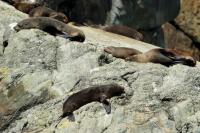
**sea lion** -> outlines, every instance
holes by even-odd
[[[47,7],[43,6],[38,6],[40,7],[37,7],[30,11],[29,14],[30,17],[50,17],[56,19],[65,23],[68,23],[68,19],[65,14],[61,13],[62,12],[57,12]]]
[[[153,49],[141,54],[134,55],[126,58],[126,60],[130,61],[134,61],[144,63],[150,62],[154,63],[158,63],[166,66],[170,66],[176,64],[181,64],[191,66],[195,66],[196,64],[196,60],[191,57],[184,56],[180,56],[173,52],[169,50],[165,49],[157,48],[158,49]]]
[[[138,54],[141,54],[141,52],[135,49],[131,48],[121,47],[116,47],[111,46],[104,48],[104,51],[110,54],[112,54],[112,56],[119,58],[125,59],[130,56]]]
[[[20,21],[14,28],[17,32],[23,29],[39,29],[49,33],[52,35],[59,35],[65,38],[67,38],[72,41],[75,41],[84,42],[85,38],[85,37],[84,33],[80,30],[70,25],[64,23],[55,19],[47,17],[32,17],[34,18],[30,18]]]
[[[41,4],[37,3],[25,3],[17,2],[12,5],[18,10],[28,14],[30,11],[39,6],[41,6]]]
[[[121,25],[111,25],[113,26],[108,26],[104,28],[102,28],[103,30],[109,32],[125,36],[131,38],[141,41],[142,41],[144,37],[143,36],[141,33],[134,29],[127,26]]]
[[[68,117],[69,120],[75,120],[74,117],[73,112],[83,106],[89,103],[94,102],[98,102],[102,103],[108,115],[109,114],[111,113],[111,107],[109,101],[105,100],[108,99],[109,99],[115,96],[119,96],[124,93],[125,93],[124,88],[118,85],[113,83],[114,84],[100,85],[96,86],[87,88],[80,91],[72,95],[64,102],[63,107],[63,113],[60,117],[60,121],[63,118]]]

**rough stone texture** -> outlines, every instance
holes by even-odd
[[[199,83],[200,77],[199,68],[191,68],[186,66],[178,65],[169,68],[159,65],[149,63],[149,64],[128,63],[120,59],[118,59],[110,63],[92,71],[86,78],[81,80],[74,88],[74,91],[93,85],[109,83],[114,82],[126,87],[126,98],[115,98],[111,99],[112,111],[111,115],[106,114],[102,106],[98,103],[92,103],[85,106],[75,112],[76,122],[70,122],[66,119],[63,119],[56,130],[54,127],[57,123],[57,119],[61,114],[62,104],[67,97],[58,98],[37,106],[22,113],[18,119],[10,125],[10,128],[4,132],[11,132],[13,131],[20,132],[25,124],[28,125],[22,130],[27,131],[39,131],[48,132],[52,131],[61,132],[88,132],[86,133],[95,132],[103,132],[107,133],[111,132],[115,132],[119,133],[124,132],[132,132],[145,133],[153,132],[157,133],[162,132],[178,132],[199,131],[198,126],[198,116],[200,99],[199,98]],[[186,126],[191,125],[193,126]]]
[[[199,14],[200,10],[200,1],[198,0],[181,0],[181,9],[180,13],[176,19],[175,22],[176,20],[176,22],[182,30],[192,37],[195,41],[200,42],[200,12]]]
[[[15,22],[19,22],[22,19],[27,17],[27,15],[23,13],[16,10],[15,9],[15,8],[10,6],[6,4],[1,2],[0,11],[1,11],[0,16],[1,20],[0,18],[0,30],[1,28],[0,37],[0,55],[2,55],[3,47],[3,35],[4,31],[8,29],[8,25]]]
[[[167,23],[163,25],[162,24],[162,29],[164,33],[165,47],[166,48],[172,48],[184,50],[191,54],[192,56],[198,60],[200,60],[200,56],[199,49],[195,46],[193,41],[186,35],[181,31],[177,29],[172,24],[168,23]]]
[[[59,37],[55,37],[39,30],[23,30],[14,34],[10,37],[4,54],[0,56],[0,127],[5,126],[3,133],[17,132],[46,132],[67,133],[65,132],[80,133],[100,132],[108,133],[112,132],[119,133],[130,133],[134,132],[141,133],[147,133],[151,132],[155,133],[170,132],[175,133],[200,132],[199,122],[200,118],[200,70],[199,66],[194,68],[181,65],[177,65],[168,68],[159,64],[126,62],[124,60],[115,58],[103,52],[104,46],[122,46],[135,48],[143,52],[156,47],[135,40],[86,27],[81,27],[87,37],[85,43],[71,42]],[[75,111],[76,122],[70,122],[66,119],[63,119],[56,129],[55,126],[58,122],[58,118],[62,113],[62,104],[70,95],[77,91],[90,86],[102,84],[113,83],[113,82],[125,87],[126,94],[120,97],[115,97],[110,100],[112,108],[111,114],[107,115],[101,104],[97,103],[91,103]],[[18,14],[8,19],[1,20],[3,27],[6,27]],[[9,12],[12,8],[0,1],[0,10],[3,6]],[[0,34],[3,34],[4,30],[0,28]],[[26,15],[18,19],[26,18]]]

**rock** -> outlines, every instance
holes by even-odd
[[[8,29],[9,25],[9,24],[13,23],[18,22],[23,19],[28,17],[27,15],[19,11],[15,10],[15,8],[3,2],[1,2],[0,11],[1,9],[0,19],[1,17],[0,22],[0,30],[1,28],[0,33],[0,55],[4,54],[2,53],[3,51],[3,37],[4,31]]]
[[[19,119],[14,121],[5,132],[11,132],[13,131],[20,132],[24,124],[27,123],[23,131],[28,132],[38,131],[43,132],[51,131],[62,132],[84,132],[88,133],[92,131],[97,132],[130,132],[147,133],[152,131],[155,132],[172,132],[185,131],[185,125],[190,122],[189,119],[193,117],[199,117],[197,113],[199,112],[199,94],[198,92],[200,72],[199,74],[199,68],[192,68],[182,65],[178,65],[168,68],[161,65],[147,63],[149,64],[128,63],[120,59],[118,59],[113,62],[100,67],[89,74],[85,80],[81,80],[74,89],[75,92],[83,88],[93,85],[109,83],[114,82],[126,87],[126,97],[121,99],[117,97],[111,99],[112,113],[108,116],[102,106],[98,103],[92,103],[85,106],[76,111],[75,114],[76,122],[70,122],[66,119],[63,119],[57,128],[53,127],[57,124],[57,119],[62,113],[62,104],[68,96],[54,99],[26,111],[21,114]],[[192,123],[195,127],[187,127],[187,130],[198,131],[198,124]]]
[[[164,32],[166,47],[171,48],[181,48],[186,50],[190,48],[193,44],[191,43],[193,43],[191,39],[186,35],[171,24],[169,23],[165,23],[167,24],[162,25],[162,28]]]
[[[200,85],[200,75],[199,66],[195,67],[190,67],[182,65],[177,65],[168,68],[159,64],[127,62],[121,59],[115,58],[102,51],[105,46],[121,46],[135,48],[143,52],[156,47],[151,45],[121,36],[94,29],[87,27],[79,27],[86,34],[86,40],[84,43],[74,42],[59,37],[55,37],[37,29],[25,30],[13,34],[9,39],[4,54],[0,56],[0,124],[1,132],[5,133],[14,132],[81,132],[103,132],[107,133],[113,131],[118,133],[125,132],[149,133],[150,132],[199,132],[199,127],[200,95],[199,97]],[[110,115],[106,114],[105,110],[100,103],[94,102],[86,105],[75,111],[76,122],[70,122],[65,118],[58,124],[58,128],[55,128],[59,117],[62,113],[62,106],[65,100],[72,94],[80,90],[95,85],[108,83],[117,83],[125,88],[126,94],[119,97],[115,97],[110,99],[112,110]],[[3,27],[7,26],[10,21],[12,24],[19,12],[12,16],[7,20],[1,20]],[[0,1],[0,9],[4,8],[9,12],[14,10]],[[19,21],[27,17],[25,15],[18,20]],[[4,29],[0,29],[0,33],[4,33]]]
[[[138,30],[143,34],[144,38],[144,42],[155,45],[159,47],[160,47],[164,48],[165,46],[164,38],[164,34],[162,28],[160,27],[155,28],[150,30]]]
[[[189,53],[192,56],[198,60],[200,60],[200,55],[199,50],[196,46],[194,42],[185,34],[181,31],[177,29],[172,25],[169,23],[167,23],[162,26],[162,29],[164,33],[165,47],[166,48],[180,49],[185,51]]]
[[[176,19],[175,20],[175,21],[180,28],[186,33],[192,37],[196,42],[200,42],[200,25],[199,23],[200,19],[199,21],[200,13],[199,15],[200,9],[200,1],[196,0],[181,0],[181,8],[180,13]]]

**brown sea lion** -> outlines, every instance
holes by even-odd
[[[144,37],[143,36],[141,33],[134,29],[123,25],[111,25],[113,26],[108,26],[104,28],[102,28],[103,30],[109,32],[125,36],[131,38],[141,41],[142,41]]]
[[[39,29],[49,33],[52,35],[56,35],[63,36],[61,37],[67,38],[72,41],[76,41],[83,42],[85,40],[85,36],[83,32],[82,31],[78,29],[73,27],[74,26],[69,25],[55,19],[47,17],[32,17],[34,18],[30,18],[20,21],[14,28],[17,32],[23,29]]]
[[[141,52],[135,49],[131,48],[121,47],[116,47],[111,46],[104,48],[104,51],[110,54],[112,54],[113,58],[114,57],[125,59],[130,56],[138,54],[141,54]]]
[[[180,56],[175,53],[172,51],[165,49],[157,48],[159,49],[153,49],[141,54],[134,55],[126,58],[126,60],[130,61],[134,61],[144,63],[150,62],[154,63],[158,63],[166,66],[170,66],[176,64],[181,64],[191,66],[195,66],[196,64],[196,60],[191,57],[185,56]]]
[[[124,88],[116,84],[108,84],[106,85],[100,85],[92,87],[87,88],[80,91],[72,95],[64,102],[63,107],[63,113],[60,117],[60,121],[63,118],[68,117],[69,120],[75,120],[74,117],[73,112],[83,106],[89,103],[94,102],[98,102],[102,103],[108,115],[109,114],[111,113],[111,107],[110,103],[105,99],[109,99],[115,96],[119,96],[124,93],[125,93]]]
[[[42,6],[38,3],[23,3],[17,2],[12,5],[18,10],[28,14],[30,11],[39,6]]]
[[[68,19],[65,14],[61,13],[62,12],[57,12],[47,7],[43,6],[38,6],[40,7],[37,7],[30,11],[29,14],[30,17],[50,17],[56,19],[65,23],[68,23]]]

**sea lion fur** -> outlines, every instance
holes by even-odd
[[[134,55],[126,58],[127,61],[134,61],[144,63],[150,62],[154,63],[158,63],[166,66],[170,66],[176,64],[181,64],[191,66],[195,66],[196,64],[196,60],[191,57],[180,56],[175,53],[172,51],[168,49],[155,48],[157,49],[153,49],[141,54]]]
[[[68,39],[72,41],[76,41],[83,42],[85,40],[85,36],[83,32],[80,30],[70,25],[64,23],[55,19],[47,17],[35,17],[31,18],[25,19],[19,22],[14,28],[17,32],[23,29],[39,29],[49,33],[52,35],[57,35],[64,36],[66,38],[70,38]]]
[[[110,46],[105,48],[104,47],[104,51],[110,54],[112,54],[113,57],[125,59],[130,56],[138,54],[141,54],[141,52],[135,49],[131,48],[121,47],[116,47]]]
[[[87,88],[80,91],[70,96],[69,97],[64,103],[63,106],[63,113],[60,118],[61,119],[65,117],[68,117],[68,119],[73,118],[74,118],[73,112],[83,106],[89,103],[94,102],[98,102],[102,103],[108,115],[109,114],[111,113],[111,108],[110,103],[106,100],[115,96],[119,96],[124,93],[125,93],[124,88],[116,84],[112,83],[113,84],[100,85],[92,87]]]

